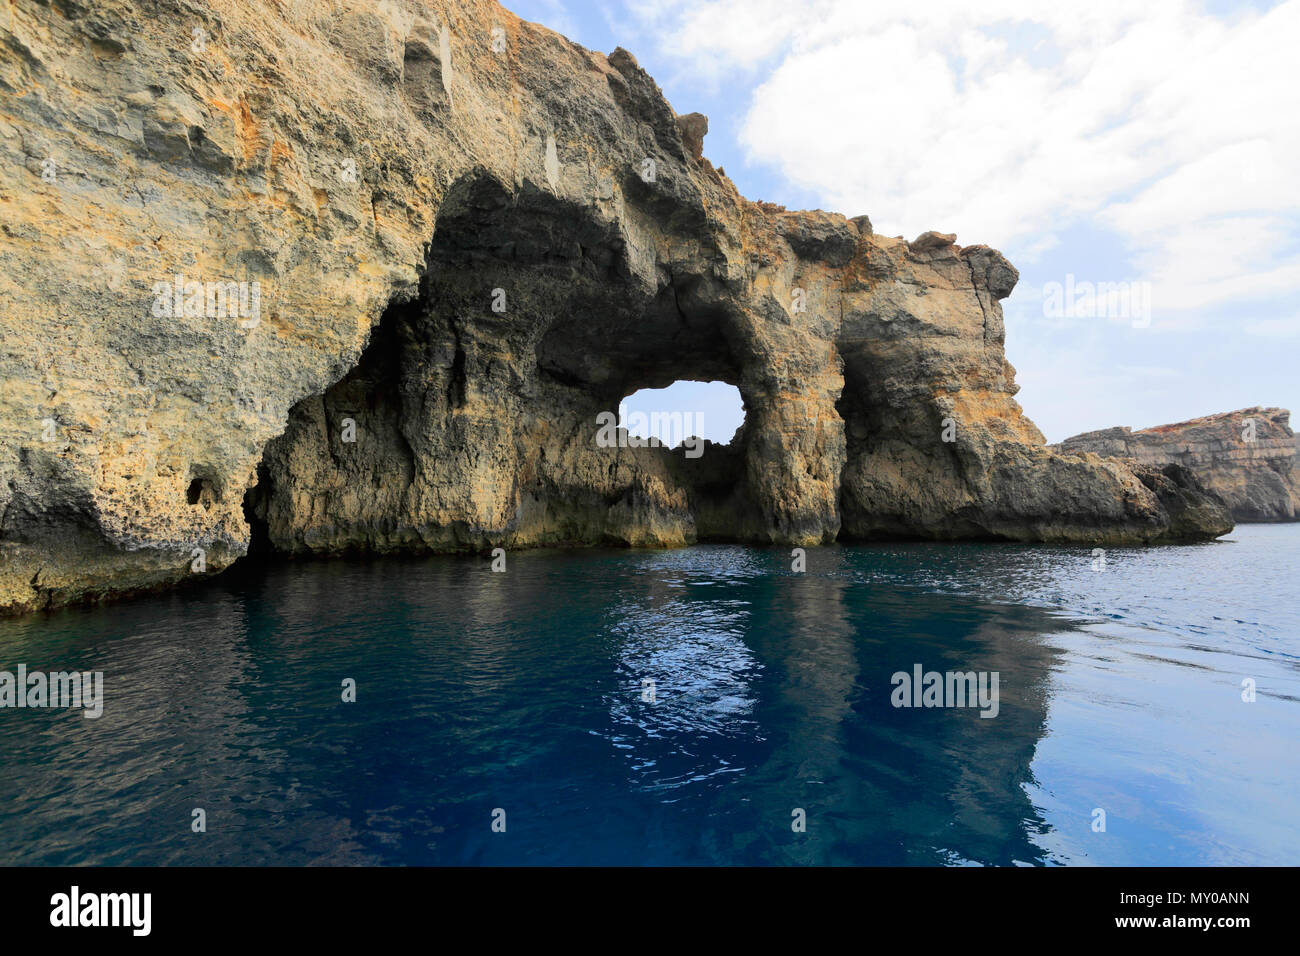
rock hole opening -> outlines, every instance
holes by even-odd
[[[192,506],[199,505],[210,511],[214,503],[221,501],[221,493],[220,486],[208,475],[196,474],[192,479],[187,487],[186,495],[187,503]],[[197,471],[197,468],[191,471]]]
[[[720,446],[728,445],[738,438],[744,425],[746,409],[743,398],[736,386],[723,381],[679,380],[664,388],[642,388],[624,397],[619,404],[620,424],[632,436],[644,439],[657,438],[666,448],[672,448],[693,437],[701,438]]]

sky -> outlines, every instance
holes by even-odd
[[[510,10],[605,54],[622,45],[655,78],[678,113],[698,111],[710,117],[704,152],[750,199],[869,216],[877,233],[913,238],[928,230],[956,233],[958,243],[999,248],[1020,271],[1019,285],[1005,302],[1008,358],[1017,370],[1021,405],[1050,441],[1113,424],[1144,427],[1257,405],[1300,409],[1295,363],[1300,342],[1300,83],[1292,76],[1300,42],[1300,0],[1222,3],[1217,0],[1092,0],[1087,4],[944,0],[505,0]],[[729,440],[739,395],[718,383],[653,397],[646,408],[682,407],[719,426],[711,439]],[[1108,297],[1084,294],[1108,283]]]

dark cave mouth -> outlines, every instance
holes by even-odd
[[[390,303],[373,329],[358,362],[334,384],[292,406],[285,432],[268,442],[257,470],[257,483],[244,494],[244,514],[250,529],[249,564],[304,553],[283,546],[286,509],[293,498],[301,500],[304,487],[284,468],[303,461],[304,435],[325,436],[314,449],[357,486],[403,486],[422,465],[409,439],[420,431],[412,425],[416,411],[431,402],[441,404],[446,422],[458,422],[485,366],[475,328],[439,311],[445,299],[434,281],[426,277],[417,296]],[[537,356],[533,389],[514,397],[520,407],[565,391],[579,398],[573,407],[606,408],[614,445],[665,458],[661,479],[687,496],[703,541],[739,540],[728,514],[743,510],[747,404],[739,388],[708,364],[665,386],[658,354],[652,370],[623,367],[630,379],[653,382],[653,387],[620,390],[625,396],[613,403],[608,388],[581,381],[557,381]],[[384,470],[355,471],[358,449],[377,436],[386,436],[386,446],[405,449],[399,461],[389,457]],[[601,416],[585,414],[581,440],[600,448]],[[477,435],[461,425],[454,453],[474,456]],[[363,541],[328,553],[363,555],[377,552]],[[611,507],[624,506],[637,495],[633,489],[609,501]],[[599,498],[604,493],[595,488],[577,494],[581,503]],[[543,481],[524,493],[544,494],[554,486]],[[344,437],[350,429],[359,437],[359,445]],[[557,546],[582,546],[590,542],[556,542]],[[561,511],[575,502],[555,501]],[[449,549],[428,546],[426,554]],[[545,441],[545,428],[538,433],[537,443]],[[729,355],[712,364],[729,364]],[[532,442],[526,431],[522,443]]]
[[[284,433],[268,442],[243,508],[250,527],[250,555],[348,551],[351,531],[360,550],[461,550],[468,540],[513,533],[501,501],[511,496],[549,512],[560,526],[578,525],[603,501],[613,510],[644,509],[646,482],[688,504],[704,539],[737,539],[728,512],[743,510],[746,501],[747,415],[752,406],[736,385],[742,378],[732,339],[738,320],[710,299],[707,280],[660,272],[658,289],[631,276],[623,246],[606,223],[589,222],[589,211],[531,193],[511,194],[495,181],[470,176],[454,186],[438,216],[418,292],[387,304],[355,366],[332,385],[292,406]],[[632,470],[641,473],[629,487],[611,487]],[[601,441],[602,423],[612,420],[608,443]],[[502,469],[513,450],[517,465]]]

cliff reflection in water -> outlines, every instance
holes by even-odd
[[[1060,626],[1034,609],[972,605],[950,597],[855,585],[842,566],[842,550],[818,551],[819,573],[792,574],[767,552],[707,549],[642,557],[646,586],[621,608],[613,630],[626,636],[619,661],[631,689],[638,674],[655,680],[654,705],[628,692],[611,699],[615,747],[625,751],[631,785],[659,792],[670,802],[708,801],[699,839],[709,858],[739,862],[855,863],[1039,862],[1045,856],[1030,837],[1044,827],[1024,793],[1035,745],[1045,726],[1048,670],[1056,653],[1037,640],[1044,629]],[[1001,712],[995,720],[980,719],[975,709],[895,709],[890,703],[891,675],[918,662],[928,669],[999,671]],[[791,829],[793,810],[802,808],[809,822],[803,834]]]

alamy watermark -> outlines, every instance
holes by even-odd
[[[698,433],[702,430],[702,413],[677,411],[628,412],[625,404],[621,404],[617,414],[608,411],[600,412],[595,418],[599,427],[596,437],[596,446],[604,448],[676,447],[680,445],[685,449],[685,457],[694,459],[703,456],[705,441]],[[642,434],[649,433],[651,437],[642,437],[633,430]]]
[[[54,672],[28,671],[25,664],[19,664],[16,673],[0,670],[0,708],[84,708],[83,718],[98,719],[103,713],[103,672]]]
[[[68,893],[56,893],[51,898],[50,926],[57,928],[129,928],[136,937],[148,936],[151,931],[151,893],[107,893],[81,892],[79,885],[72,885]]]
[[[184,275],[177,274],[169,281],[155,282],[151,290],[154,297],[151,313],[154,317],[171,318],[188,317],[192,318],[237,319],[241,328],[252,329],[260,325],[261,287],[259,281],[188,281]]]
[[[1064,283],[1048,282],[1043,287],[1043,314],[1045,318],[1104,318],[1130,320],[1133,328],[1147,328],[1151,321],[1151,282],[1106,282],[1076,281],[1074,274],[1067,274]]]
[[[891,704],[896,708],[979,707],[981,718],[995,718],[999,712],[999,672],[952,672],[924,671],[922,665],[917,662],[911,673],[900,671],[894,673],[890,679],[895,688],[891,694]]]

